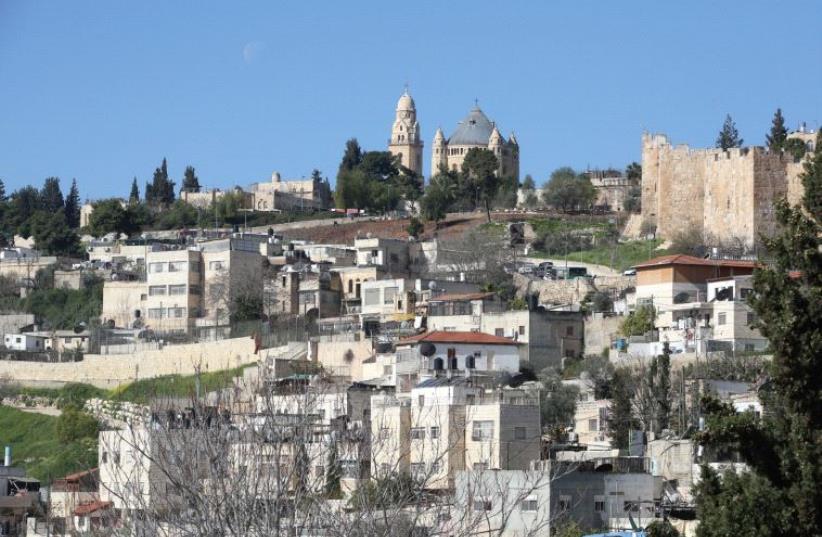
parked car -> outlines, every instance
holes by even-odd
[[[623,273],[624,276],[635,276],[636,274],[636,269],[632,268],[625,270]]]
[[[521,274],[533,274],[536,268],[536,265],[532,263],[523,263],[517,268],[517,272]]]

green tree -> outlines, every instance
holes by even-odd
[[[80,200],[79,191],[77,186],[76,179],[73,179],[71,187],[65,199],[65,213],[67,224],[72,228],[78,228],[80,225]]]
[[[424,230],[424,225],[417,217],[412,217],[409,221],[409,223],[406,229],[410,237],[417,239]]]
[[[543,191],[543,201],[548,205],[564,212],[571,210],[588,210],[596,197],[596,191],[587,176],[576,173],[571,167],[561,167],[553,172]]]
[[[750,412],[736,413],[732,407],[708,400],[704,402],[708,425],[698,439],[704,446],[735,451],[751,470],[740,475],[728,472],[721,478],[707,467],[702,468],[703,478],[697,489],[697,508],[701,523],[697,531],[699,537],[740,535],[777,536],[800,535],[822,535],[822,433],[822,304],[822,164],[822,145],[817,144],[814,154],[806,161],[802,177],[805,193],[801,207],[790,207],[784,199],[777,204],[776,213],[781,231],[772,238],[763,238],[771,262],[754,272],[754,292],[749,302],[759,318],[758,328],[769,341],[773,355],[768,378],[759,391],[764,410],[760,419]]]
[[[531,175],[530,174],[526,174],[521,186],[522,189],[528,191],[534,191],[535,189],[535,183]]]
[[[650,331],[654,328],[655,311],[653,306],[638,306],[636,310],[628,315],[621,324],[620,331],[623,336],[638,336]]]
[[[726,150],[737,147],[741,147],[744,141],[744,140],[740,137],[734,122],[729,114],[727,114],[721,130],[716,141],[716,147]]]
[[[579,392],[576,386],[563,384],[560,375],[549,369],[542,372],[539,379],[541,383],[540,394],[540,406],[542,428],[556,439],[562,438],[568,429],[573,426],[577,400],[579,396]]]
[[[38,211],[31,217],[30,224],[31,233],[34,238],[36,248],[49,255],[72,256],[82,255],[82,250],[77,233],[67,225],[63,208],[55,212]]]
[[[628,180],[633,182],[637,182],[641,181],[642,173],[642,169],[641,165],[637,162],[632,162],[626,167],[625,171],[625,175]]]
[[[794,159],[798,160],[804,157],[807,152],[807,147],[801,139],[797,138],[789,138],[783,143],[782,147],[785,152],[793,156]]]
[[[11,233],[17,233],[24,237],[31,237],[30,220],[36,211],[40,210],[40,192],[35,188],[31,186],[27,186],[19,189],[12,194],[5,218],[7,227]]]
[[[122,202],[119,199],[113,198],[99,201],[94,204],[93,210],[89,219],[89,233],[98,238],[112,232],[120,233],[130,235],[136,233],[139,229],[133,212],[123,206]]]
[[[680,537],[679,531],[667,520],[658,520],[658,519],[651,522],[645,529],[647,537]]]
[[[4,203],[7,201],[5,185],[2,179],[0,179],[0,203]]]
[[[663,353],[655,359],[656,368],[655,396],[657,413],[656,418],[657,432],[670,428],[671,406],[671,372],[670,349],[666,341],[664,345]]]
[[[53,213],[64,208],[64,198],[61,191],[59,178],[55,177],[48,177],[45,181],[42,189],[40,193],[40,201],[39,208],[48,212]]]
[[[773,118],[770,133],[766,135],[766,143],[770,150],[774,151],[778,151],[782,149],[787,138],[787,131],[784,118],[782,114],[781,108],[777,108]]]
[[[171,229],[178,229],[195,226],[198,218],[197,209],[191,205],[181,200],[176,200],[164,211],[159,214],[154,224],[156,228],[168,230]],[[228,193],[226,197],[231,196]],[[220,206],[225,208],[225,205]]]
[[[58,439],[65,444],[86,438],[96,438],[99,431],[99,425],[95,418],[88,414],[74,407],[70,407],[64,408],[55,426]]]
[[[152,182],[146,185],[145,194],[145,199],[147,203],[154,206],[167,207],[171,205],[174,201],[175,197],[174,189],[175,183],[169,179],[166,159],[164,158],[160,167],[155,169]]]
[[[131,187],[129,198],[129,204],[132,205],[139,203],[140,197],[139,189],[136,176],[134,178]]]
[[[339,167],[338,178],[340,173],[353,170],[359,165],[363,157],[363,153],[356,138],[352,138],[347,140],[344,153]]]
[[[619,449],[627,449],[629,445],[630,431],[638,428],[638,422],[634,414],[633,405],[633,397],[636,390],[635,380],[629,368],[620,368],[614,372],[611,383],[611,405],[608,417],[608,427],[613,445]]]
[[[488,222],[491,222],[490,210],[492,201],[500,187],[501,182],[497,174],[499,164],[495,155],[489,150],[485,149],[471,148],[467,153],[462,165],[462,173],[466,180],[471,184],[476,195],[476,199],[484,205]]]
[[[453,200],[452,194],[453,188],[453,183],[449,183],[450,179],[447,175],[441,174],[435,176],[431,179],[424,195],[420,201],[420,210],[422,217],[428,221],[433,221],[437,230],[439,226],[439,222],[445,219],[447,211]]]
[[[184,176],[182,186],[182,191],[193,193],[200,192],[201,187],[200,186],[198,178],[195,172],[195,168],[192,166],[187,166],[184,172]]]

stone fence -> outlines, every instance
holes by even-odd
[[[210,342],[170,346],[157,350],[138,351],[129,355],[107,355],[85,354],[83,361],[70,363],[41,363],[6,361],[0,362],[0,377],[28,387],[59,387],[67,383],[80,382],[107,389],[137,380],[172,374],[189,375],[199,371],[203,372],[225,370],[254,363],[270,354],[277,354],[283,350],[276,348],[261,350],[256,355],[254,338],[244,337]]]

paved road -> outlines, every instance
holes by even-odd
[[[570,267],[585,267],[590,275],[601,276],[621,276],[620,272],[609,267],[603,265],[583,263],[569,260],[567,265]],[[537,264],[544,261],[549,261],[553,262],[555,266],[561,268],[565,266],[565,262],[564,258],[541,258],[525,257],[520,259],[527,262],[531,262]]]

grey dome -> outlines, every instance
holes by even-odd
[[[479,107],[474,107],[469,113],[464,120],[459,123],[457,128],[448,141],[448,145],[488,145],[492,133],[494,129],[494,125],[481,110]]]

